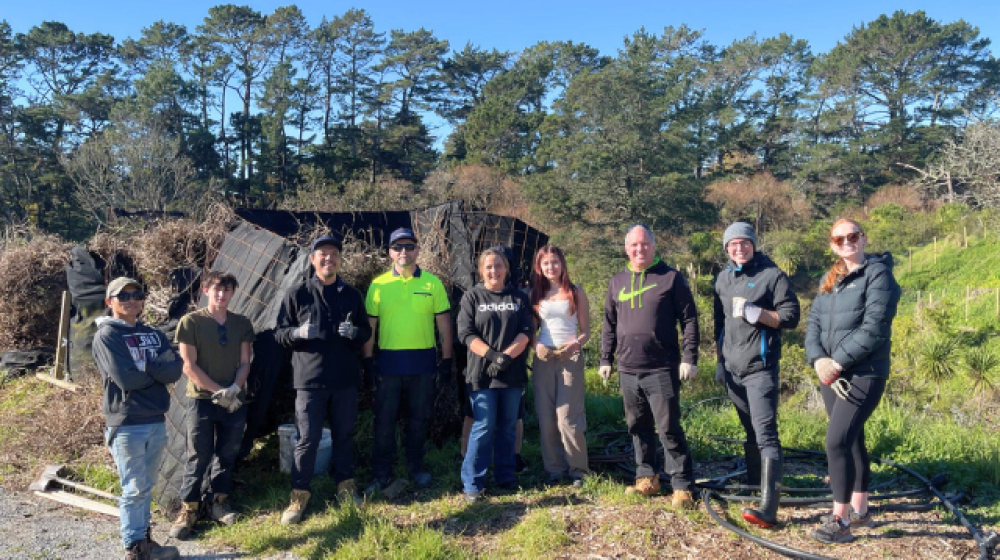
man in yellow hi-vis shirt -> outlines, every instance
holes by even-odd
[[[400,408],[405,399],[407,413],[404,446],[409,474],[418,487],[428,487],[432,480],[423,463],[428,426],[435,392],[435,376],[445,380],[451,375],[453,338],[449,299],[442,283],[437,277],[416,265],[420,249],[414,232],[402,227],[390,235],[390,257],[394,263],[392,269],[373,280],[366,297],[366,307],[372,328],[376,333],[379,351],[378,358],[374,357],[375,335],[364,347],[364,367],[375,392],[374,413],[374,439],[372,455],[373,482],[365,492],[370,495],[390,486],[396,455],[396,427]],[[435,326],[440,337],[441,359],[438,363],[435,336]]]

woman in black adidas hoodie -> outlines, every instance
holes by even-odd
[[[494,480],[500,488],[509,489],[517,487],[515,471],[515,446],[517,414],[521,396],[527,383],[526,351],[533,328],[533,320],[527,295],[507,283],[511,266],[501,249],[491,248],[480,254],[478,270],[482,281],[463,296],[457,320],[459,340],[468,347],[468,365],[465,371],[465,379],[472,408],[474,421],[461,473],[466,500],[472,502],[478,499],[484,487],[486,472],[491,462],[494,466]]]

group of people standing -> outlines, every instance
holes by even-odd
[[[353,441],[360,383],[366,378],[374,390],[372,481],[364,493],[371,495],[391,487],[396,459],[396,425],[405,411],[404,452],[409,479],[422,488],[434,480],[423,463],[433,397],[452,374],[454,339],[467,348],[466,367],[462,370],[468,438],[461,467],[464,499],[471,503],[482,498],[491,465],[497,488],[517,488],[519,422],[527,383],[532,382],[546,481],[581,486],[588,472],[583,347],[591,336],[588,294],[570,281],[564,252],[552,245],[538,249],[527,291],[510,282],[511,263],[503,247],[486,249],[478,257],[479,284],[463,294],[453,331],[450,304],[442,281],[417,265],[420,246],[413,231],[403,228],[390,234],[391,269],[373,281],[366,296],[340,278],[342,242],[337,236],[319,236],[311,246],[312,275],[282,300],[274,338],[292,353],[296,429],[290,504],[280,517],[283,524],[298,523],[306,509],[324,424],[331,426],[331,471],[339,500],[363,501],[354,480]],[[106,288],[110,316],[100,319],[93,352],[105,382],[106,436],[122,480],[121,530],[127,558],[177,558],[176,548],[157,546],[149,530],[150,490],[166,439],[163,423],[170,399],[167,385],[188,376],[187,458],[182,489],[183,507],[169,534],[186,539],[203,511],[222,524],[237,520],[227,501],[246,417],[241,393],[249,372],[254,332],[249,320],[227,309],[238,283],[232,275],[208,272],[201,283],[209,305],[184,317],[176,333],[180,357],[163,334],[138,322],[145,294],[137,281],[119,277]],[[653,231],[641,224],[630,228],[624,241],[629,266],[610,280],[604,304],[599,375],[607,381],[617,364],[627,426],[635,448],[636,480],[626,491],[648,497],[660,492],[660,472],[669,477],[674,507],[694,508],[694,467],[680,419],[680,385],[697,375],[699,332],[696,302],[684,276],[657,257]],[[827,544],[851,540],[850,526],[870,524],[867,500],[870,469],[864,441],[864,424],[881,399],[889,369],[891,326],[900,292],[891,272],[891,256],[864,254],[866,238],[857,221],[839,220],[831,229],[830,248],[839,258],[824,278],[808,317],[806,356],[815,368],[830,421],[826,441],[834,508],[811,535]],[[742,512],[745,521],[763,527],[775,527],[783,465],[777,417],[782,330],[795,328],[800,319],[799,302],[786,275],[759,248],[751,225],[737,222],[726,229],[722,242],[729,261],[715,282],[714,313],[717,359],[716,380],[725,386],[746,432],[747,483],[761,487],[761,503]],[[663,465],[657,453],[657,438],[665,449]]]

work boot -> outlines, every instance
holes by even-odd
[[[778,458],[764,458],[762,462],[761,499],[757,508],[743,508],[742,513],[743,519],[749,523],[764,528],[771,528],[777,525],[778,521],[776,516],[779,504],[782,473],[782,460]]]
[[[180,554],[177,548],[172,546],[162,546],[152,538],[152,534],[151,527],[147,527],[146,535],[146,539],[151,559],[160,560],[174,560],[180,558]]]
[[[183,540],[188,538],[197,522],[200,502],[183,502],[181,510],[171,527],[169,534],[170,537]]]
[[[345,503],[348,501],[352,501],[357,505],[361,505],[363,502],[362,496],[359,496],[353,479],[342,480],[338,485],[336,497],[339,503]]]
[[[281,519],[281,524],[286,525],[298,524],[303,514],[311,494],[308,490],[303,490],[293,489],[290,496],[290,504],[287,509],[283,512]]]
[[[172,546],[159,546],[153,547],[153,543],[147,539],[143,541],[143,546],[146,555],[142,558],[150,560],[176,560],[181,557],[177,548]]]
[[[693,510],[696,506],[692,492],[687,490],[674,490],[672,494],[671,504],[673,508],[681,510]]]
[[[237,521],[238,514],[232,510],[227,499],[229,495],[223,494],[216,494],[210,509],[210,515],[212,519],[224,525],[229,526],[233,525]]]
[[[660,492],[659,474],[647,477],[641,477],[637,478],[634,486],[631,486],[626,489],[626,494],[639,494],[646,497],[650,497]]]
[[[760,487],[761,479],[761,463],[760,450],[755,442],[751,444],[744,444],[745,454],[746,472],[745,479],[747,485],[756,486]]]
[[[125,560],[148,560],[150,556],[148,545],[146,540],[141,540],[132,543],[126,550]]]

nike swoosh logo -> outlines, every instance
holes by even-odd
[[[654,284],[642,287],[638,290],[631,292],[626,293],[623,287],[620,291],[618,298],[621,302],[628,301],[640,295],[644,292],[657,287],[657,284]]]

